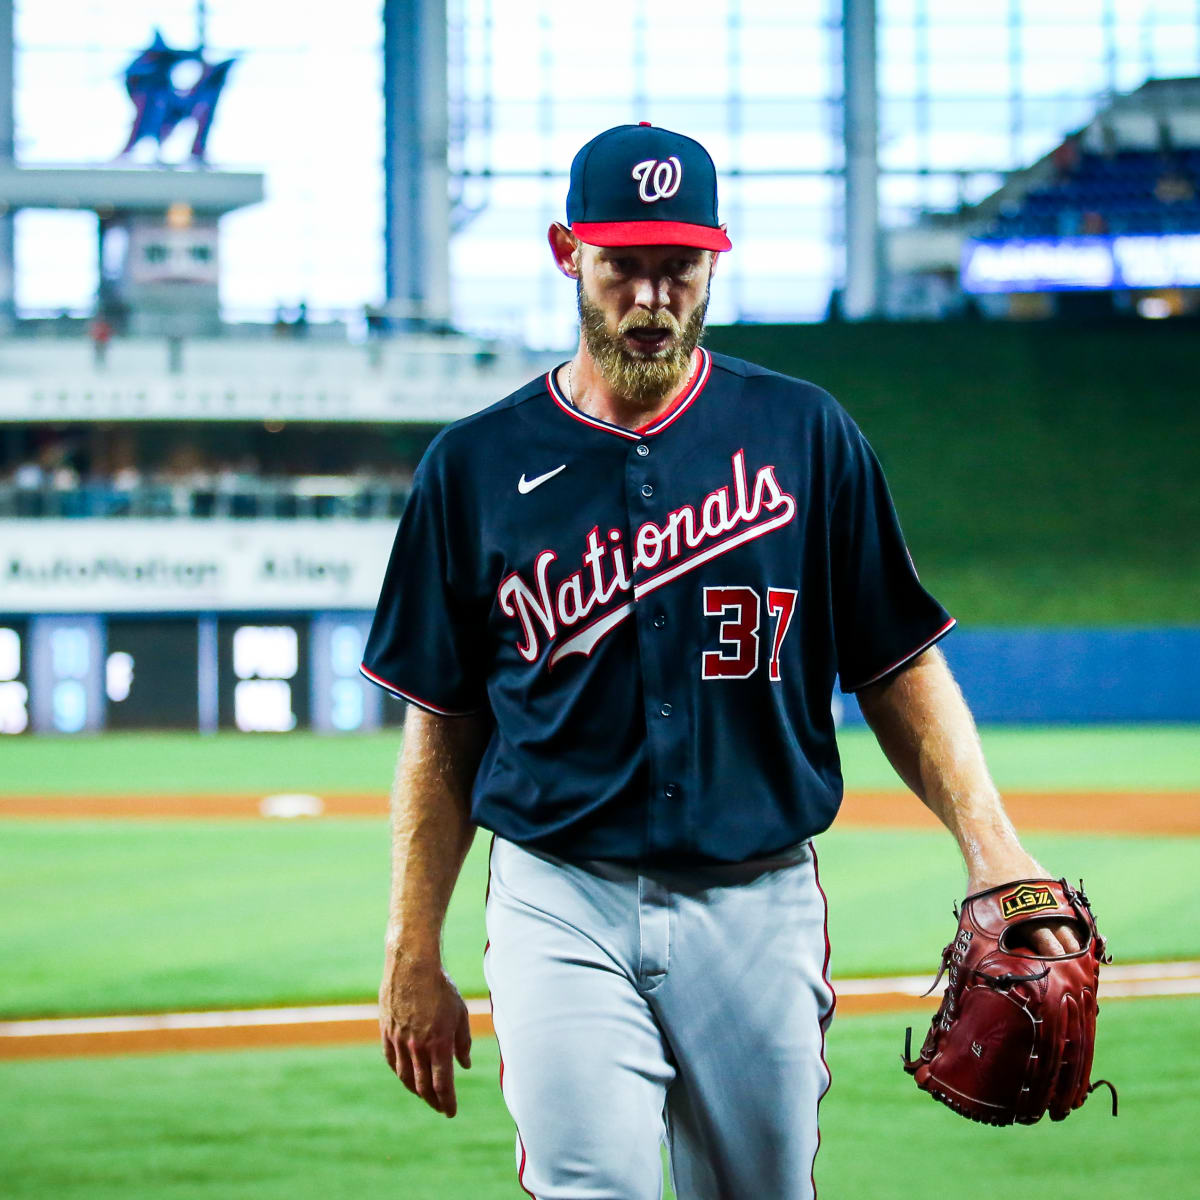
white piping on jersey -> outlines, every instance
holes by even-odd
[[[956,625],[956,619],[952,617],[926,641],[865,681],[848,686],[844,686],[842,690],[847,693],[857,691],[878,681],[911,660],[938,641]]]
[[[436,715],[450,717],[469,716],[481,711],[481,709],[463,710],[452,710],[446,709],[418,697],[404,690],[384,679],[372,671],[364,663],[359,666],[360,673],[369,680],[383,687],[394,695]]]
[[[589,622],[586,618],[622,593],[632,593],[633,602],[711,560],[793,521],[798,503],[778,482],[773,465],[764,465],[749,481],[743,449],[731,456],[733,482],[707,494],[698,507],[686,504],[668,513],[661,527],[652,520],[641,523],[633,537],[632,555],[623,542],[622,531],[613,527],[603,538],[596,525],[587,533],[580,568],[564,577],[552,591],[548,576],[551,564],[559,558],[556,550],[544,549],[534,557],[532,585],[515,570],[502,580],[496,593],[500,609],[519,623],[523,636],[516,649],[525,661],[534,662],[541,652],[542,636],[552,643],[563,629],[588,622],[551,654],[550,667],[570,653],[590,654],[595,645],[633,611],[629,602]],[[661,571],[635,581],[636,573],[652,571],[662,565]]]
[[[547,389],[555,403],[569,416],[595,428],[612,433],[633,441],[662,432],[676,420],[689,408],[705,386],[711,373],[711,356],[708,351],[699,347],[700,363],[690,387],[669,409],[652,424],[632,430],[584,413],[573,405],[560,390],[555,380],[556,368],[547,373],[546,380]]]

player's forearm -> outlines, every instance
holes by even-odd
[[[452,891],[476,830],[470,819],[470,789],[489,731],[489,720],[475,717],[440,718],[412,707],[406,722],[405,742],[397,766],[392,796],[392,883],[387,940],[389,952],[406,961],[440,961],[441,932]]]
[[[957,839],[971,878],[980,882],[1013,869],[1026,858],[987,769],[975,723],[941,653],[936,648],[925,652],[910,667],[859,693],[858,699],[865,717],[894,769]]]

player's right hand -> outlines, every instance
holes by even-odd
[[[457,1111],[454,1077],[454,1058],[465,1069],[469,1069],[471,1040],[468,1011],[458,991],[439,963],[408,963],[389,950],[379,996],[379,1017],[384,1055],[389,1066],[404,1085],[436,1111],[453,1118]]]

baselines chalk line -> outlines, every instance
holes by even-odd
[[[379,1036],[375,1003],[20,1020],[0,1023],[0,1059],[287,1045],[318,1044],[371,1040]],[[1200,961],[1110,965],[1102,971],[1101,1000],[1163,996],[1200,995]],[[926,975],[834,979],[840,1013],[889,1011],[936,1003],[938,995],[924,996],[932,980]],[[475,1036],[491,1036],[492,1030],[488,1000],[472,998],[467,1003]]]

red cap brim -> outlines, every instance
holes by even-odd
[[[638,222],[613,222],[577,223],[571,226],[571,231],[582,241],[588,244],[603,247],[674,245],[717,251],[729,251],[733,245],[722,229],[701,225],[663,221],[642,221]]]

